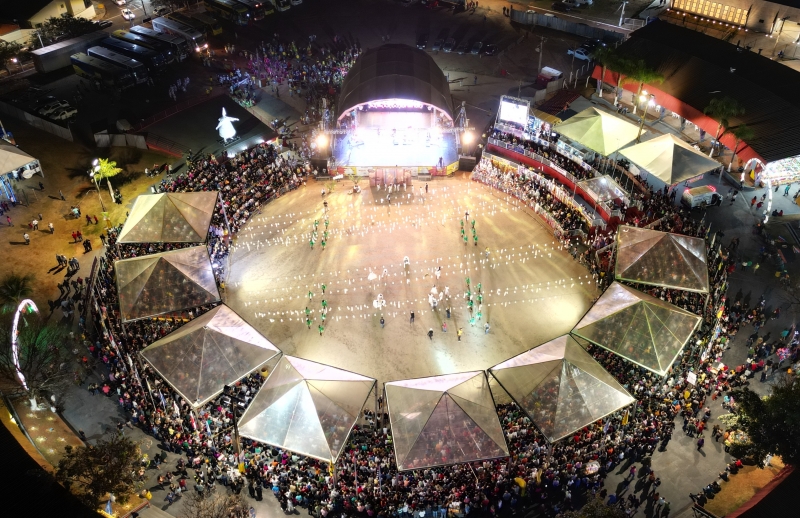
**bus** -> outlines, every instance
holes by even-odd
[[[163,44],[171,51],[172,57],[177,58],[180,62],[188,57],[190,50],[187,41],[182,37],[169,34],[165,34],[159,33],[150,28],[140,25],[136,25],[127,30],[132,33],[137,34],[150,41]]]
[[[156,59],[151,63],[143,62],[150,67],[154,67],[158,68],[170,63],[174,62],[175,58],[169,46],[160,42],[150,40],[127,30],[117,30],[112,33],[112,38],[138,46],[142,49],[150,50],[160,56],[160,59]],[[136,59],[142,60],[132,55]]]
[[[101,46],[96,46],[88,48],[86,53],[88,56],[93,57],[120,67],[129,71],[137,84],[145,83],[148,79],[148,73],[146,67],[140,62],[135,59],[128,57]]]
[[[237,25],[246,26],[250,21],[250,15],[248,7],[233,0],[204,0],[205,11],[216,15],[220,18],[228,20]]]
[[[221,25],[214,17],[209,14],[205,13],[201,13],[192,13],[191,18],[200,23],[203,24],[206,30],[206,34],[217,35],[222,34],[223,30]]]
[[[165,17],[176,22],[178,22],[193,28],[202,34],[207,37],[208,35],[208,31],[206,25],[191,17],[183,13],[179,12],[171,12],[173,13],[166,14]]]
[[[248,9],[250,15],[250,19],[254,21],[258,21],[264,19],[266,13],[264,4],[269,2],[266,0],[235,0],[237,3],[245,5]],[[267,4],[271,6],[271,4]]]
[[[99,45],[119,54],[123,55],[136,60],[144,64],[152,72],[163,69],[166,65],[166,60],[162,54],[152,49],[115,37],[100,40]]]
[[[74,70],[77,75],[91,79],[95,79],[108,86],[124,89],[134,86],[135,81],[130,72],[125,69],[91,56],[84,53],[78,53],[71,55],[70,60]]]
[[[151,21],[153,28],[156,32],[176,35],[184,38],[196,52],[200,52],[208,48],[208,44],[206,41],[205,36],[195,29],[189,26],[164,17],[159,17]]]

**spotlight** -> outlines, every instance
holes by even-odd
[[[474,139],[474,135],[470,132],[465,132],[462,137],[462,143],[465,145],[472,143]]]
[[[324,134],[319,134],[316,139],[316,143],[318,147],[322,148],[326,147],[328,143],[328,139],[326,135]]]

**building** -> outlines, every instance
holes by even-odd
[[[40,25],[49,18],[58,17],[68,13],[76,17],[91,19],[96,15],[94,7],[91,0],[26,0],[6,2],[0,12],[0,21],[18,25],[23,29],[33,29]]]
[[[781,0],[775,1],[753,0],[671,0],[671,9],[679,11],[688,15],[726,23],[753,31],[770,34],[785,30],[791,30],[797,33],[800,28],[800,0]]]
[[[742,116],[732,118],[728,124],[732,128],[744,123],[754,131],[754,138],[739,145],[737,155],[746,171],[755,170],[755,175],[765,173],[773,182],[782,183],[800,180],[800,99],[797,95],[796,85],[800,84],[800,73],[757,53],[691,29],[660,21],[655,21],[632,33],[630,38],[617,49],[621,56],[634,60],[641,60],[664,76],[663,83],[645,85],[644,90],[655,95],[655,103],[693,123],[714,138],[718,123],[704,114],[704,110],[714,97],[732,97],[745,109]],[[626,103],[636,93],[638,83],[624,85]],[[730,134],[725,134],[719,141],[731,150],[735,147],[735,138]],[[606,70],[605,82],[615,85],[618,77],[618,73]],[[598,65],[592,76],[600,79],[601,69]]]

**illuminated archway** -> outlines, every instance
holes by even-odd
[[[38,308],[32,300],[28,299],[24,299],[19,304],[14,314],[11,335],[12,358],[17,372],[17,376],[21,384],[26,391],[29,390],[25,377],[21,370],[19,359],[18,329],[19,321],[23,311],[27,309],[29,313],[35,312],[38,314]]]

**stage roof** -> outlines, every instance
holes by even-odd
[[[239,431],[242,436],[328,462],[336,462],[348,438],[375,383],[374,379],[333,367],[291,356],[283,356],[256,395],[239,422]]]
[[[720,162],[710,158],[706,154],[696,150],[689,144],[671,134],[666,134],[621,150],[620,154],[628,158],[635,164],[668,185],[673,185],[706,173],[721,166]]]
[[[220,305],[145,348],[141,354],[167,383],[175,389],[185,401],[197,408],[205,404],[221,393],[225,385],[233,385],[243,377],[260,368],[281,351],[226,305]]]
[[[436,108],[452,119],[453,115],[453,106],[448,82],[443,72],[431,57],[424,51],[404,44],[388,44],[372,49],[366,50],[357,59],[345,77],[342,86],[337,108],[339,118],[360,105],[373,101],[393,99],[414,100]]]
[[[555,131],[568,138],[604,156],[608,156],[637,138],[639,127],[616,115],[605,112],[594,107],[584,110],[554,127]]]
[[[705,239],[628,226],[620,226],[617,236],[617,254],[615,268],[615,279],[702,293],[709,293],[709,281]]]
[[[186,193],[169,193],[142,195],[137,197],[118,239],[119,243],[164,242],[182,242],[197,243],[206,241],[218,196],[218,192],[190,192]]]
[[[663,377],[691,337],[702,318],[678,307],[624,285],[615,281],[600,297],[573,330],[573,334],[608,350]]]
[[[508,456],[508,450],[485,373],[481,371],[470,372],[391,382],[384,384],[392,431],[397,465],[399,470],[418,469],[431,466],[448,465]]]
[[[526,413],[548,440],[552,442],[565,437],[589,424],[633,403],[635,399],[597,362],[569,335],[564,335],[503,362],[488,370],[491,374]]]
[[[119,301],[123,322],[191,308],[219,301],[220,297],[206,246],[202,245],[178,250],[117,261],[115,263]]]

